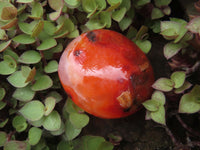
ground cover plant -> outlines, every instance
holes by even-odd
[[[152,63],[158,57],[157,52],[161,51],[168,66],[169,70],[164,76],[156,75],[161,71],[154,67],[156,80],[152,86],[154,91],[150,99],[143,103],[144,109],[140,111],[146,111],[146,115],[140,116],[138,122],[142,119],[153,120],[144,122],[153,122],[152,126],[158,126],[164,129],[171,142],[164,146],[156,145],[148,149],[198,149],[200,146],[199,113],[200,109],[200,82],[199,78],[200,72],[200,61],[199,57],[200,43],[200,1],[191,1],[187,4],[183,14],[179,15],[178,11],[175,6],[179,5],[182,8],[181,4],[174,0],[167,0],[163,1],[159,0],[0,0],[0,147],[5,150],[40,150],[56,149],[59,150],[94,150],[133,149],[133,145],[127,148],[123,138],[125,138],[117,133],[108,133],[104,136],[87,132],[86,127],[96,121],[95,118],[76,106],[70,98],[64,91],[60,83],[57,72],[59,59],[63,51],[70,41],[84,32],[91,30],[104,28],[117,31],[121,33],[137,44],[149,57],[152,49],[161,40],[165,41],[162,49],[156,49]],[[173,124],[175,119],[178,123],[180,128],[182,128],[182,134],[175,132]],[[125,132],[130,138],[134,138],[129,127]],[[154,37],[158,37],[158,41],[152,42]],[[128,120],[117,120],[119,124]],[[109,120],[100,120],[106,122]]]

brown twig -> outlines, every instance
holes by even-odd
[[[184,123],[184,122],[178,114],[177,113],[176,117],[178,121],[179,121],[183,128],[184,128],[189,132],[196,136],[200,137],[200,133],[196,131],[195,132],[192,128],[188,127],[188,125]]]

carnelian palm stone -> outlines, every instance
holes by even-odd
[[[121,34],[111,30],[99,29],[100,30],[95,30],[84,33],[72,41],[66,48],[61,57],[59,64],[58,72],[60,80],[64,89],[71,97],[74,103],[90,114],[102,118],[118,118],[130,115],[137,111],[141,107],[141,103],[150,98],[152,91],[151,87],[154,81],[154,76],[151,64],[144,53],[130,40]]]

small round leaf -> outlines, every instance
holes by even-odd
[[[44,104],[45,102],[45,111],[44,115],[47,116],[52,112],[56,104],[56,99],[53,97],[48,97],[46,98]]]
[[[15,87],[20,88],[24,87],[29,83],[24,82],[26,81],[26,78],[23,76],[21,71],[17,71],[15,72],[7,78],[8,82]]]
[[[167,78],[161,78],[157,80],[156,80],[152,86],[153,88],[164,92],[168,92],[172,90],[174,85],[174,82],[171,80]]]
[[[159,91],[156,90],[152,95],[151,99],[156,100],[159,104],[164,105],[166,100],[165,96],[163,92]]]
[[[2,42],[0,45],[0,52],[4,51],[7,47],[8,49],[8,47],[11,43],[11,40],[10,40],[6,42]]]
[[[197,102],[194,95],[190,93],[186,93],[188,94],[184,94],[181,98],[179,105],[179,113],[188,113],[192,114],[190,113],[195,113],[199,111],[200,111],[200,103]]]
[[[54,97],[56,99],[56,103],[60,102],[62,100],[62,96],[57,92],[55,91],[50,92],[47,96],[50,97]]]
[[[152,99],[153,100],[148,100],[143,103],[142,103],[145,108],[149,111],[153,112],[158,110],[160,106],[160,105],[157,101]]]
[[[28,125],[26,122],[26,119],[22,116],[15,116],[12,122],[13,127],[15,128],[17,132],[21,132],[25,130],[26,130],[26,129]]]
[[[159,111],[151,112],[150,115],[152,119],[153,120],[158,123],[163,124],[161,125],[166,125],[165,113],[165,109],[164,106],[160,106],[158,110]]]
[[[167,43],[164,47],[164,56],[168,59],[172,58],[174,55],[175,55],[184,47],[181,43],[177,44],[170,42],[171,43]]]
[[[59,130],[61,126],[61,118],[58,112],[56,111],[52,111],[45,119],[43,123],[43,126],[46,130],[53,131]]]
[[[89,122],[89,117],[85,114],[74,113],[70,113],[69,119],[71,123],[72,123],[74,127],[80,129],[86,126]]]
[[[78,136],[80,134],[82,129],[81,128],[79,129],[75,128],[69,120],[67,120],[65,124],[65,135],[68,141],[72,140]]]
[[[44,114],[44,109],[45,109],[43,104],[39,101],[38,100],[34,100],[34,101],[29,102],[24,105],[19,111],[26,119],[32,121],[36,121],[42,118]]]
[[[7,139],[7,134],[4,132],[0,131],[0,140],[1,138],[0,143],[0,147],[2,147],[6,141]]]
[[[14,41],[21,44],[31,44],[35,42],[36,41],[35,38],[34,38],[29,35],[25,34],[21,34],[13,38],[13,42]]]
[[[41,55],[37,52],[33,50],[27,50],[29,51],[25,51],[19,58],[18,61],[25,64],[34,64],[40,62],[41,58]]]
[[[13,140],[12,141],[6,142],[4,146],[4,150],[26,150],[28,145],[27,144],[26,142]]]
[[[39,141],[41,137],[42,133],[42,130],[41,129],[36,127],[33,127],[29,130],[28,135],[28,141],[30,145],[36,145]]]
[[[48,39],[47,39],[43,41],[42,42],[37,48],[37,50],[47,50],[56,46],[57,44],[56,40],[54,38],[50,38]]]
[[[49,88],[53,85],[53,81],[52,80],[49,76],[45,75],[43,75],[37,80],[36,81],[32,86],[31,89],[34,91],[38,91],[45,90]]]
[[[44,70],[46,73],[50,73],[57,72],[58,68],[58,62],[55,60],[50,61],[45,67]]]
[[[6,105],[6,103],[2,101],[0,101],[0,110],[2,110]]]
[[[13,97],[18,100],[26,102],[32,100],[35,95],[35,92],[31,90],[30,86],[27,86],[23,88],[17,88],[13,94]]]
[[[3,100],[4,96],[5,96],[6,92],[4,88],[0,88],[0,101]]]
[[[175,85],[174,84],[174,88],[178,88],[182,86],[184,84],[186,76],[186,73],[182,71],[175,71],[177,72],[173,72],[171,76],[171,80],[174,81]]]
[[[147,40],[137,40],[135,43],[143,52],[147,54],[150,50],[152,46],[151,42]]]

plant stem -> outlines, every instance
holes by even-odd
[[[196,136],[200,137],[200,133],[196,131],[195,132],[192,128],[188,127],[188,125],[184,123],[184,122],[178,114],[177,113],[176,117],[178,121],[179,121],[183,128],[184,128],[189,132]]]

